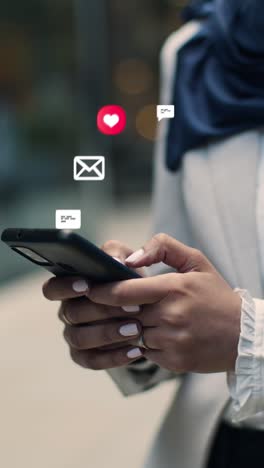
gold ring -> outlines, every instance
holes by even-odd
[[[149,350],[150,348],[146,345],[143,333],[142,334],[139,338],[138,341],[138,343],[137,343],[139,347]]]

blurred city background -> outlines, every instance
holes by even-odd
[[[55,210],[61,208],[83,208],[83,231],[96,241],[98,232],[103,236],[104,216],[113,206],[129,203],[136,205],[135,199],[148,199],[151,189],[153,144],[155,137],[159,81],[158,57],[161,46],[167,36],[180,25],[179,13],[184,2],[169,0],[136,0],[129,2],[118,0],[24,0],[10,3],[2,2],[0,9],[0,163],[1,227],[54,227]],[[77,183],[73,181],[72,158],[77,154],[86,155],[101,154],[107,157],[107,177],[104,183]],[[96,115],[101,106],[112,103],[122,105],[127,111],[128,122],[126,131],[118,137],[108,138],[99,133],[96,126]],[[3,281],[24,270],[32,267],[1,247],[2,268],[0,274]]]
[[[55,209],[82,209],[82,233],[98,244],[110,238],[118,238],[136,248],[143,243],[151,230],[151,203],[152,157],[156,126],[156,110],[159,88],[159,51],[166,37],[181,25],[180,13],[186,2],[173,0],[16,0],[0,4],[0,231],[7,227],[55,227]],[[121,398],[105,373],[95,374],[76,368],[69,360],[56,319],[57,305],[49,305],[41,296],[41,284],[46,275],[1,245],[0,292],[0,370],[2,385],[2,398],[0,432],[3,446],[0,452],[0,464],[7,468],[30,467],[71,468],[138,467],[169,398],[170,390],[162,389],[129,401]],[[100,107],[108,104],[119,104],[126,109],[128,121],[126,132],[117,137],[105,137],[96,129],[96,116]],[[73,182],[73,157],[79,155],[104,155],[106,159],[106,181],[97,183]]]

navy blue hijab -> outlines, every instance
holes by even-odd
[[[174,171],[179,168],[184,154],[189,150],[193,149],[212,141],[264,125],[264,0],[195,0],[184,10],[184,17],[186,21],[199,18],[203,19],[203,25],[197,34],[184,45],[178,53],[177,70],[175,77],[173,103],[175,107],[175,119],[171,120],[168,133],[166,163],[169,169]]]

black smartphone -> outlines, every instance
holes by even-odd
[[[13,228],[4,230],[1,237],[2,241],[8,245],[14,252],[22,256],[37,265],[44,268],[57,276],[84,276],[93,281],[100,283],[118,281],[136,278],[141,278],[138,274],[105,253],[91,242],[74,232],[69,230],[45,229],[16,229]]]

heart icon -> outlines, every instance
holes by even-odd
[[[119,122],[119,116],[116,114],[106,114],[103,119],[104,123],[109,127],[112,128],[116,126]]]
[[[124,109],[120,106],[116,105],[109,105],[101,108],[97,115],[97,124],[98,130],[102,133],[106,135],[117,135],[124,131],[126,126],[126,113]]]

